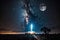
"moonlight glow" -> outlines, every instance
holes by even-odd
[[[40,7],[39,7],[41,11],[45,11],[47,7],[46,6],[43,2],[41,5],[40,3]]]

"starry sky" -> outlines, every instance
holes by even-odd
[[[31,11],[33,15],[37,16],[39,17],[36,17],[37,22],[36,20],[38,27],[37,26],[35,27],[37,32],[40,32],[40,29],[45,26],[46,27],[51,29],[51,33],[60,33],[59,31],[60,29],[60,13],[59,15],[60,11],[59,12],[60,8],[59,2],[60,3],[58,0],[57,0],[30,0],[31,8],[32,10]],[[24,26],[24,16],[25,12],[24,9],[23,5],[24,7],[23,0],[0,0],[0,31],[11,31],[20,32],[24,32],[25,28],[24,30],[25,27]],[[47,8],[43,13],[39,8],[39,5],[42,3],[45,3]]]

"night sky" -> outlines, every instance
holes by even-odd
[[[30,12],[34,13],[32,14],[39,17],[35,19],[37,19],[37,21],[38,25],[37,23],[38,27],[36,26],[37,29],[35,30],[38,32],[40,32],[40,29],[45,26],[46,27],[47,27],[51,29],[51,33],[60,33],[59,31],[60,29],[60,13],[59,15],[60,11],[60,2],[57,0],[30,0],[31,6],[32,11]],[[25,27],[24,26],[24,12],[25,14],[22,0],[0,0],[0,31],[11,31],[20,32],[24,32],[25,28],[24,30]],[[45,3],[47,7],[47,8],[44,12],[40,11],[39,6],[41,3]]]

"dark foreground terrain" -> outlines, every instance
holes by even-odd
[[[0,40],[38,40],[30,34],[0,34]],[[37,36],[39,40],[60,40],[60,34],[50,34],[46,35],[42,34],[36,34],[36,36]]]

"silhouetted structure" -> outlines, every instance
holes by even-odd
[[[51,30],[46,27],[41,28],[41,31],[45,33],[43,34],[48,34]]]

